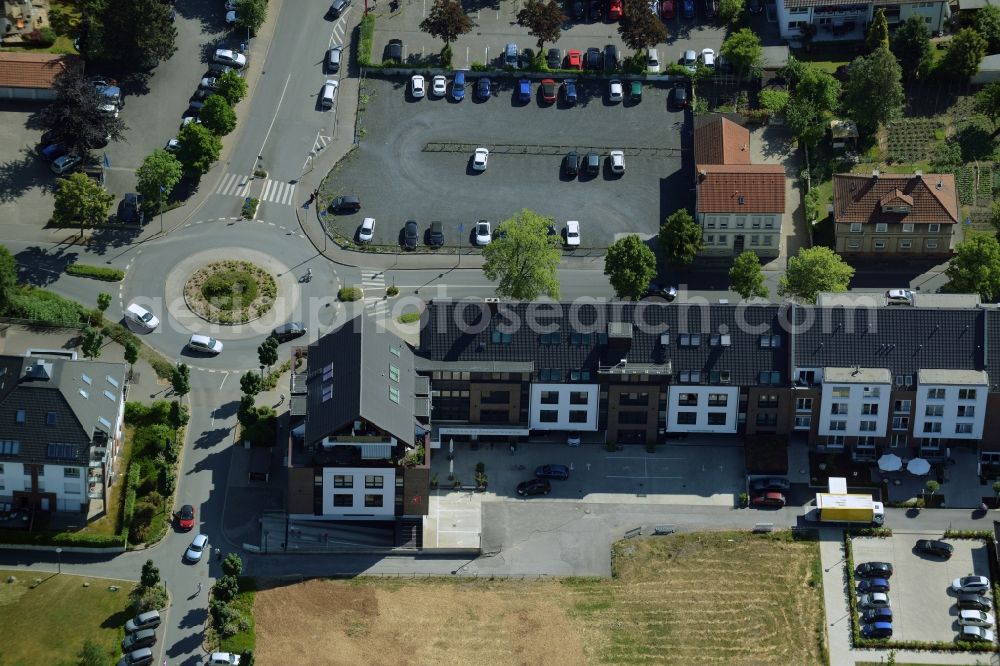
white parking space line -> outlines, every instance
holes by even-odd
[[[645,475],[605,475],[605,478],[614,479],[668,479],[679,480],[685,478],[681,476],[667,476]]]

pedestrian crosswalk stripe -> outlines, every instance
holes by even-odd
[[[229,173],[223,177],[215,191],[218,194],[245,197],[249,192],[250,186],[252,182],[252,178],[248,175]]]
[[[268,201],[285,205],[292,205],[294,197],[295,185],[289,183],[268,179],[265,183],[261,198],[264,201]]]

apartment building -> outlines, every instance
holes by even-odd
[[[948,1],[941,0],[776,0],[777,21],[781,37],[792,42],[802,41],[807,37],[813,41],[819,42],[863,40],[876,10],[882,9],[891,31],[912,16],[920,16],[932,34],[944,31],[952,12]]]
[[[0,501],[16,509],[25,508],[43,512],[60,511],[92,515],[107,504],[109,488],[122,442],[126,381],[126,364],[78,360],[66,358],[4,356],[0,358],[0,461]]]

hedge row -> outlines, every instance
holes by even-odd
[[[65,271],[67,274],[84,277],[88,277],[100,280],[115,282],[124,279],[125,272],[119,269],[83,264],[74,264],[67,267]]]
[[[82,533],[60,532],[56,533],[44,531],[33,532],[14,530],[4,530],[0,542],[7,544],[47,546],[57,546],[103,548],[124,547],[125,543],[120,535],[101,535]]]

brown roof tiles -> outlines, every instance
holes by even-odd
[[[959,222],[959,209],[954,176],[950,174],[925,174],[921,176],[898,174],[882,174],[876,177],[852,174],[836,174],[833,178],[834,217],[837,223],[936,223],[950,224]],[[883,210],[887,206],[907,206],[911,209],[909,213]]]
[[[36,88],[47,89],[51,88],[57,76],[67,69],[80,67],[80,60],[74,56],[51,54],[22,53],[0,52],[0,86],[18,88]]]
[[[750,134],[749,130],[730,120],[721,116],[717,116],[695,129],[694,140],[695,164],[750,164]]]
[[[785,210],[785,173],[782,165],[723,165],[699,164],[697,208],[699,213],[772,213],[783,214]]]

